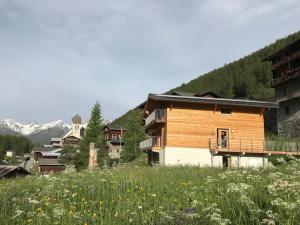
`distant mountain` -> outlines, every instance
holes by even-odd
[[[49,123],[43,124],[39,124],[35,122],[33,123],[27,124],[23,124],[15,121],[11,119],[6,119],[1,121],[0,122],[0,135],[6,135],[25,136],[29,138],[33,143],[38,144],[49,144],[52,137],[61,137],[71,129],[70,125],[69,125],[64,122],[60,120]]]

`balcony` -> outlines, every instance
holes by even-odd
[[[144,151],[156,149],[158,150],[158,149],[162,148],[162,140],[160,136],[152,136],[154,137],[150,137],[145,140],[141,142],[140,143],[140,149]]]
[[[166,112],[166,110],[164,109],[158,109],[154,110],[146,119],[145,122],[145,128],[147,128],[155,124],[164,123],[166,122],[166,116],[165,118]]]
[[[226,147],[222,147],[220,143],[219,143],[214,139],[209,139],[209,145],[210,151],[216,154],[225,154],[229,153],[236,154],[262,154],[269,155],[273,154],[280,155],[288,154],[289,155],[300,155],[300,143],[294,142],[280,142],[269,140],[263,140],[241,139],[231,139],[227,142]]]
[[[272,84],[271,82],[272,87],[278,86],[277,85],[288,81],[294,79],[298,77],[300,77],[300,67],[298,67],[290,71],[285,72],[282,76],[272,79]]]

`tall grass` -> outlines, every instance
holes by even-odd
[[[41,225],[56,224],[175,224],[300,224],[300,163],[293,160],[279,168],[275,168],[259,170],[228,170],[205,168],[183,167],[174,167],[170,168],[162,167],[131,167],[127,166],[109,170],[85,171],[80,173],[74,172],[60,175],[33,177],[22,179],[0,181],[0,224],[37,224]]]

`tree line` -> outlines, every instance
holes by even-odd
[[[6,151],[10,150],[14,151],[15,155],[20,156],[24,155],[24,153],[30,153],[31,150],[33,145],[32,144],[31,140],[23,136],[17,136],[7,135],[3,135],[5,136],[0,136],[0,162],[2,162],[6,153]]]

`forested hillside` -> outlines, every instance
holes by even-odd
[[[7,150],[13,150],[17,156],[21,156],[25,154],[23,153],[29,153],[31,150],[32,146],[32,142],[27,138],[23,136],[15,136],[7,135],[3,136],[0,136],[0,165],[3,158]]]
[[[191,81],[173,89],[165,93],[169,93],[174,90],[188,92],[200,92],[209,90],[214,91],[220,94],[225,98],[238,98],[243,99],[266,100],[274,100],[274,90],[271,86],[272,75],[270,62],[263,62],[262,60],[269,55],[290,43],[300,38],[300,30],[298,32],[281,39],[251,54],[231,63],[226,64],[222,67],[202,75]],[[126,123],[128,114],[130,114],[130,111],[111,123],[114,125],[123,125]]]

